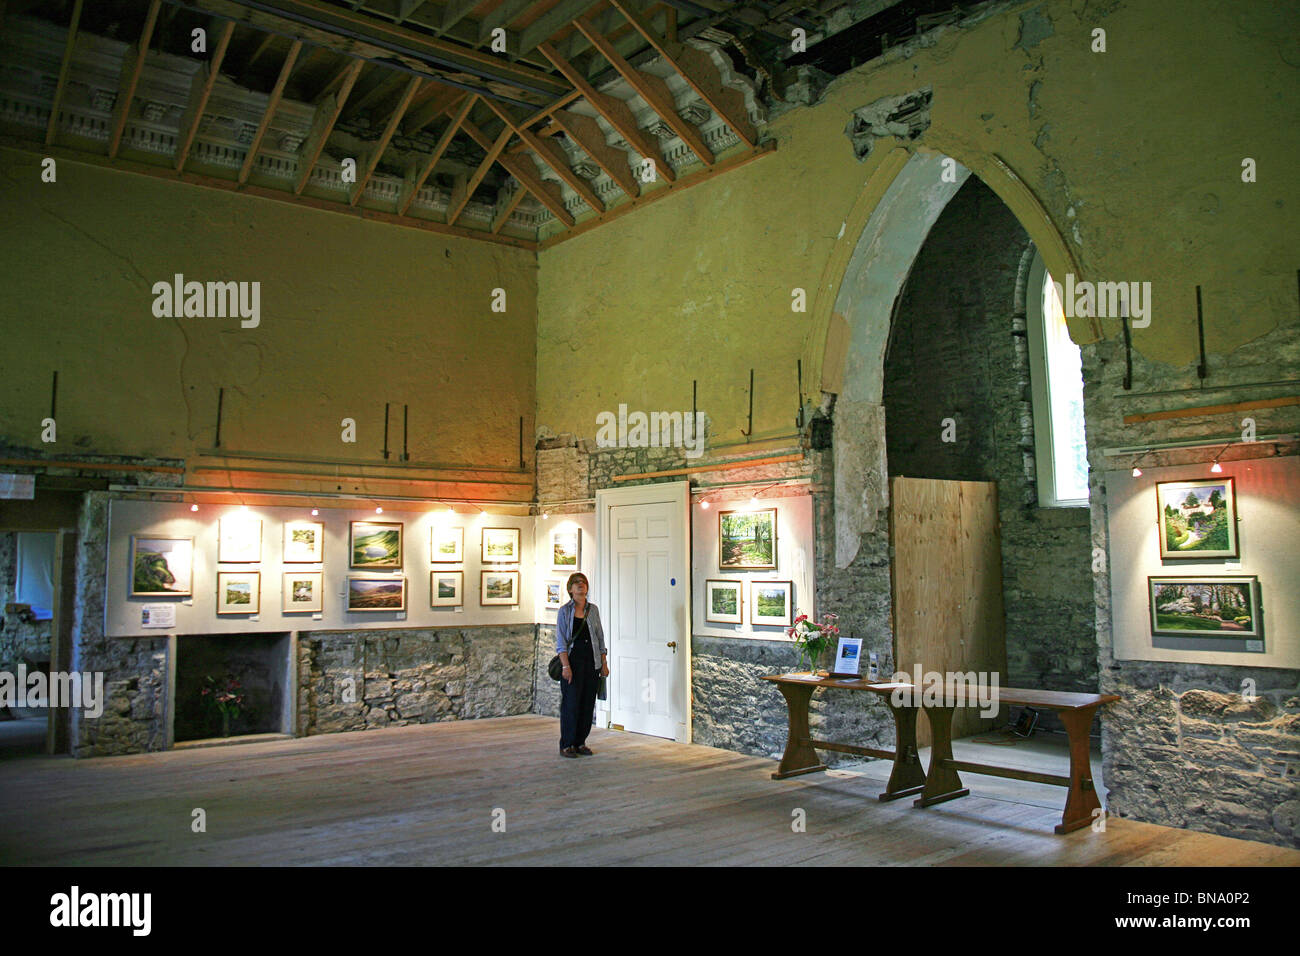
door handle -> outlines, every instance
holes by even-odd
[[[675,654],[675,652],[677,645],[677,641],[671,641],[667,642],[666,646],[673,649]]]

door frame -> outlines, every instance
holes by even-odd
[[[693,678],[692,617],[693,600],[692,587],[693,570],[691,560],[691,506],[689,481],[643,484],[596,490],[596,605],[602,608],[610,608],[612,574],[610,537],[614,527],[609,515],[613,507],[668,503],[678,505],[680,509],[681,531],[680,551],[677,555],[683,592],[681,625],[684,663],[683,684],[681,688],[683,723],[674,739],[685,744],[692,741],[693,716],[691,687]],[[610,726],[618,681],[611,679],[608,683],[608,699],[603,710],[604,727]],[[613,659],[612,628],[606,627],[606,637],[609,642],[609,657]],[[612,610],[606,614],[606,620],[613,622]]]

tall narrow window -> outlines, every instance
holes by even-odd
[[[1057,289],[1040,256],[1036,255],[1029,278],[1027,329],[1029,341],[1039,503],[1047,507],[1086,506],[1088,502],[1088,472],[1083,409],[1083,387],[1080,349],[1070,338]]]

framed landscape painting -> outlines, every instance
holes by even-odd
[[[222,517],[219,521],[218,563],[259,563],[261,558],[262,519],[245,517],[239,514]]]
[[[755,625],[769,625],[790,626],[792,622],[792,581],[751,581],[752,605],[751,621]]]
[[[707,622],[733,624],[743,624],[743,582],[738,580],[712,580],[706,580],[705,605],[705,618]]]
[[[430,607],[456,607],[463,606],[463,571],[432,570],[430,577]]]
[[[131,596],[192,596],[193,537],[157,537],[142,535],[131,537]]]
[[[260,609],[260,572],[238,571],[234,572],[217,572],[217,614],[258,614]]]
[[[283,573],[282,604],[282,611],[286,613],[300,613],[304,612],[319,613],[323,611],[323,572],[317,571],[295,572],[291,571]]]
[[[406,591],[406,577],[372,577],[356,575],[348,575],[347,610],[351,612],[392,611],[404,611],[406,607],[405,597]]]
[[[1258,639],[1262,633],[1260,618],[1260,596],[1257,576],[1156,577],[1148,577],[1152,634],[1163,636]]]
[[[520,561],[520,530],[516,528],[482,528],[481,558],[484,563],[516,563]]]
[[[483,570],[481,574],[481,590],[480,605],[485,606],[493,606],[518,605],[518,600],[520,571],[503,571]]]
[[[719,545],[720,549],[719,570],[773,570],[777,567],[776,552],[777,512],[774,508],[760,511],[732,511],[719,513]]]
[[[284,522],[283,563],[323,563],[324,523],[305,520],[294,520]]]
[[[546,584],[546,607],[550,609],[555,609],[561,607],[565,602],[564,584],[559,581],[548,581]]]
[[[453,527],[434,525],[431,529],[430,563],[464,563],[464,529],[460,527]]]
[[[1237,557],[1239,553],[1234,482],[1231,477],[1217,477],[1212,479],[1156,483],[1161,559],[1180,558],[1205,559]]]
[[[350,566],[359,569],[402,569],[402,550],[403,524],[399,522],[352,521],[350,525]]]
[[[569,528],[555,531],[551,535],[552,553],[552,569],[558,571],[577,571],[580,564],[581,528]]]

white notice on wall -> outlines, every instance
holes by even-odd
[[[174,628],[176,624],[176,605],[172,603],[146,604],[141,608],[141,626],[145,628]]]

